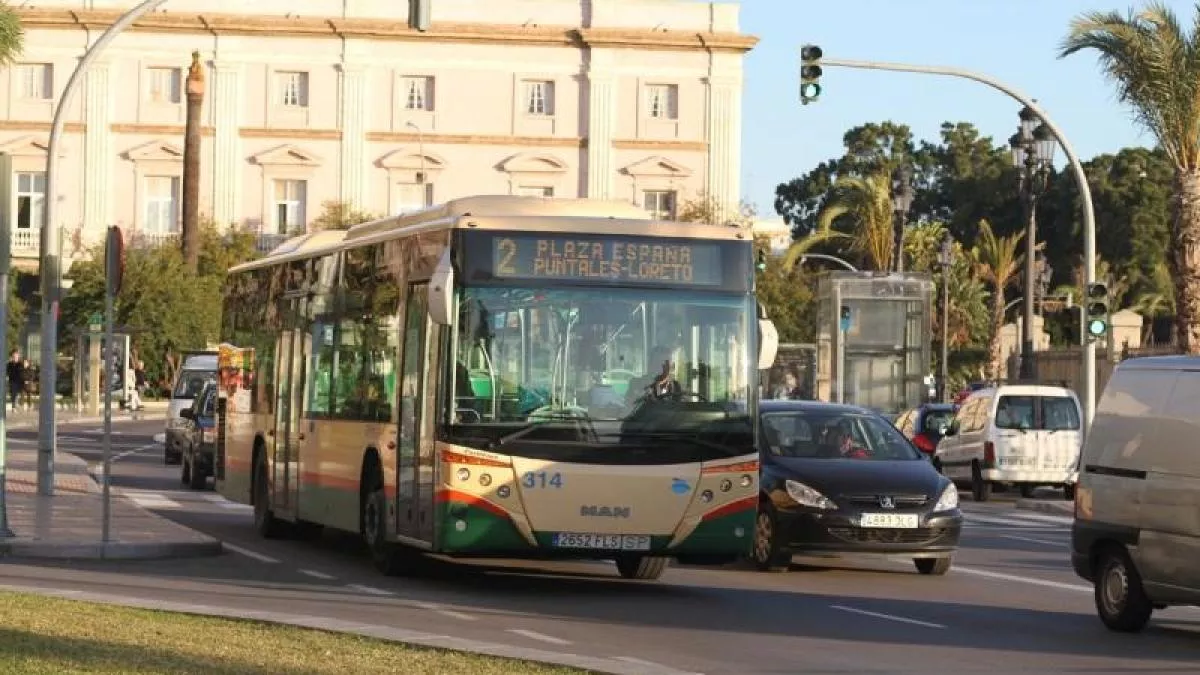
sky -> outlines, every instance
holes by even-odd
[[[915,138],[936,141],[942,121],[969,121],[1000,144],[1017,131],[1019,103],[982,84],[940,76],[825,67],[820,101],[802,107],[798,97],[799,46],[806,43],[820,45],[825,57],[955,67],[983,72],[1006,82],[1036,100],[1061,129],[1081,160],[1129,146],[1153,144],[1153,138],[1134,123],[1130,110],[1116,101],[1114,88],[1101,74],[1094,53],[1082,52],[1060,60],[1057,51],[1073,17],[1085,12],[1119,10],[1143,6],[1138,0],[740,0],[742,32],[760,37],[760,43],[746,56],[742,180],[744,198],[764,217],[773,217],[775,186],[804,174],[823,161],[843,155],[842,136],[847,129],[866,122],[890,120],[911,126]],[[1193,0],[1166,0],[1188,27],[1192,24]],[[1055,164],[1063,164],[1060,150]]]

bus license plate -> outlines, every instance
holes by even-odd
[[[560,548],[590,549],[605,550],[650,550],[650,535],[624,535],[581,533],[556,533],[552,540],[554,546]]]
[[[861,516],[860,525],[862,527],[906,529],[913,529],[919,527],[919,518],[918,514],[872,513],[868,513]]]

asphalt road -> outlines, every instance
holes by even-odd
[[[952,572],[940,578],[918,576],[909,560],[812,561],[799,559],[789,574],[764,574],[742,569],[672,568],[657,582],[625,582],[605,563],[469,564],[432,561],[414,577],[388,578],[376,573],[351,537],[327,534],[314,541],[265,541],[252,533],[250,509],[180,487],[178,466],[165,466],[153,435],[161,432],[161,421],[121,423],[115,445],[114,486],[145,507],[225,541],[228,552],[219,558],[149,562],[102,562],[52,565],[0,564],[0,582],[122,594],[178,602],[304,614],[624,661],[652,672],[723,674],[776,673],[1193,673],[1200,661],[1200,610],[1176,609],[1159,612],[1144,634],[1120,635],[1106,631],[1095,616],[1090,587],[1073,575],[1068,562],[1069,521],[1062,517],[1015,510],[1011,503],[963,504],[970,522]],[[99,428],[85,425],[63,432],[61,446],[92,461],[99,460]],[[17,444],[33,433],[13,432]]]

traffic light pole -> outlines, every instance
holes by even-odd
[[[1086,174],[1078,157],[1062,131],[1035,101],[1008,84],[985,74],[957,68],[855,60],[821,58],[821,65],[854,69],[878,70],[948,76],[975,81],[991,87],[1007,95],[1033,110],[1053,135],[1063,150],[1070,165],[1082,199],[1084,250],[1084,287],[1096,282],[1095,222],[1092,198]],[[1096,341],[1085,339],[1082,348],[1084,428],[1086,434],[1094,416],[1096,399]],[[1086,322],[1086,306],[1082,311]]]

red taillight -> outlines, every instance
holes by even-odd
[[[936,449],[936,444],[929,436],[924,433],[919,433],[913,439],[914,445],[920,450],[928,454],[934,453]]]
[[[994,468],[995,464],[995,451],[993,442],[989,441],[984,443],[984,464],[986,468]]]

